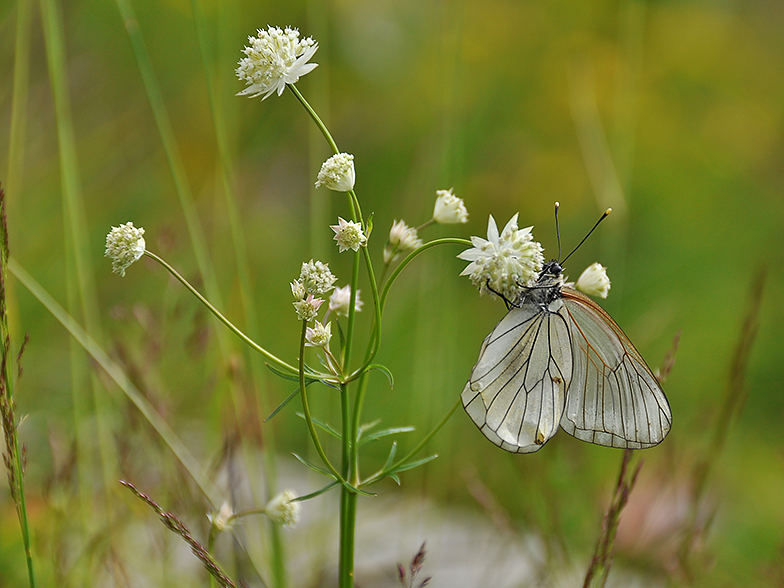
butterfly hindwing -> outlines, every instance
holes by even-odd
[[[554,435],[561,421],[572,372],[572,346],[569,326],[561,300],[556,298],[545,311],[539,304],[529,303],[511,309],[485,340],[480,351],[480,356],[462,393],[463,404],[468,414],[488,439],[509,452],[528,453],[536,451]]]
[[[567,315],[571,330],[573,367],[571,384],[567,393],[564,411],[560,423],[566,432],[581,440],[607,446],[635,449],[651,447],[661,442],[670,430],[672,419],[670,407],[658,381],[632,343],[610,316],[591,299],[565,286],[562,290],[563,312]]]

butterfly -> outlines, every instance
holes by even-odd
[[[609,314],[590,298],[566,285],[561,261],[550,261],[544,264],[533,284],[523,288],[518,300],[506,303],[510,309],[483,342],[477,362],[461,395],[465,410],[484,435],[497,446],[514,453],[536,452],[561,428],[578,439],[603,446],[633,449],[647,448],[659,444],[670,431],[672,420],[671,409],[659,382],[633,344]]]

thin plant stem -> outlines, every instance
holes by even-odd
[[[97,299],[97,293],[89,248],[87,225],[69,94],[67,58],[65,44],[64,18],[58,0],[40,0],[48,67],[54,103],[60,166],[66,260],[66,283],[69,313],[83,318],[86,331],[99,342],[103,338]],[[74,398],[74,417],[77,441],[86,455],[95,446],[100,459],[103,489],[107,502],[111,501],[111,484],[116,478],[118,459],[108,414],[107,398],[98,380],[88,369],[83,352],[75,342],[71,341],[70,359],[72,387]],[[86,470],[90,459],[82,459],[79,466],[80,479],[79,494],[81,505],[87,514],[94,512],[93,499],[89,493],[94,475]],[[97,439],[85,434],[85,426],[94,416]],[[93,393],[90,399],[86,391]]]
[[[340,516],[340,538],[339,571],[339,588],[354,588],[354,554],[357,496],[357,494],[348,490],[344,485],[341,489]]]
[[[224,500],[222,494],[215,486],[187,448],[157,411],[134,385],[123,371],[103,350],[96,342],[51,296],[27,271],[12,258],[9,258],[8,268],[11,272],[44,307],[57,319],[121,389],[126,396],[137,408],[174,454],[214,508],[220,507]]]
[[[388,474],[410,461],[448,421],[461,404],[461,400],[459,397],[454,404],[441,420],[414,448],[404,457],[388,467],[381,470],[366,480],[361,483],[359,487],[368,486],[378,481],[383,478]]]
[[[13,90],[11,102],[11,110],[7,167],[7,177],[5,184],[12,194],[23,194],[23,180],[24,160],[28,121],[31,30],[33,0],[20,0],[15,3],[17,13],[14,50],[13,83]]]
[[[242,340],[256,351],[282,368],[293,373],[297,373],[298,369],[292,366],[280,359],[257,344],[239,329],[221,313],[197,290],[180,274],[170,265],[164,260],[152,252],[145,250],[144,254],[158,262],[178,280],[212,312],[219,320]]]
[[[340,153],[340,152],[334,140],[322,120],[299,91],[294,84],[288,84],[287,87],[292,92],[308,113],[319,129],[335,155]]]
[[[206,18],[200,0],[192,0],[194,23],[201,52],[218,154],[218,164],[233,246],[246,329],[250,338],[255,340],[259,338],[258,322],[255,310],[255,298],[252,293],[250,264],[248,258],[245,237],[237,206],[237,198],[234,190],[232,158],[229,147],[221,97],[213,72],[214,60],[209,49]],[[280,530],[277,525],[268,525],[273,578],[275,588],[284,588],[288,585]],[[275,453],[275,436],[268,430],[261,448],[264,461],[264,487],[268,499],[276,493],[277,480]],[[266,395],[262,391],[262,366],[258,355],[250,354],[250,376],[251,382],[258,395],[257,406],[259,422],[264,421],[261,415],[267,413]],[[250,453],[247,441],[243,439],[244,456],[247,468],[252,472],[255,461]],[[231,390],[238,421],[241,415],[240,396],[236,386],[232,386]],[[253,487],[258,476],[251,476],[249,481]],[[218,9],[224,9],[224,5],[220,4]]]
[[[309,406],[305,381],[304,362],[307,322],[303,320],[302,325],[300,341],[299,372],[299,381],[301,398],[303,411],[308,429],[316,450],[319,456],[324,464],[338,481],[345,486],[347,483],[345,477],[340,474],[328,458],[319,440],[312,417]]]
[[[426,243],[410,253],[394,270],[384,285],[381,295],[380,304],[382,313],[389,290],[396,279],[409,263],[419,255],[430,248],[446,244],[457,244],[471,247],[472,243],[468,240],[460,238],[440,238]]]
[[[410,253],[394,270],[384,285],[380,295],[378,293],[375,280],[371,280],[371,286],[373,293],[376,313],[371,340],[363,365],[349,376],[349,380],[360,377],[372,362],[378,349],[380,324],[387,295],[392,285],[404,268],[420,254],[433,247],[450,243],[471,246],[470,241],[458,238],[443,238],[428,242]],[[372,279],[372,268],[369,257],[369,253],[365,252],[368,269]]]
[[[10,354],[11,342],[7,311],[6,283],[8,263],[8,241],[4,191],[0,185],[0,347],[2,351],[0,379],[0,418],[6,444],[6,453],[3,457],[7,468],[10,494],[15,504],[22,536],[30,588],[35,588],[36,584],[33,564],[31,535],[26,504],[24,477],[24,461],[20,447],[18,429],[18,422],[15,416],[14,377],[11,369]],[[21,353],[17,361],[21,361]]]
[[[350,298],[348,310],[348,322],[342,361],[342,373],[348,373],[348,367],[353,344],[353,338],[355,327],[355,323],[356,311],[355,307],[356,303],[356,295],[359,278],[360,252],[356,251],[353,256],[351,284]]]
[[[585,577],[583,588],[603,588],[606,583],[613,560],[614,542],[620,520],[620,516],[628,501],[630,494],[634,487],[643,463],[642,460],[638,463],[631,475],[627,478],[627,469],[634,451],[626,448],[622,458],[618,480],[609,506],[602,523],[602,527],[592,560]]]

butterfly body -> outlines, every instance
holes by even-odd
[[[537,451],[554,435],[559,426],[576,438],[601,445],[626,448],[646,448],[660,443],[671,428],[671,411],[659,383],[631,342],[611,317],[590,298],[564,285],[563,270],[557,261],[546,262],[532,286],[524,288],[519,298],[484,341],[477,362],[461,395],[466,412],[490,441],[509,452],[528,453]]]

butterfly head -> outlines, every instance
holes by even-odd
[[[538,276],[536,283],[536,288],[550,288],[559,289],[564,283],[563,269],[559,262],[555,260],[552,260],[544,264]]]

